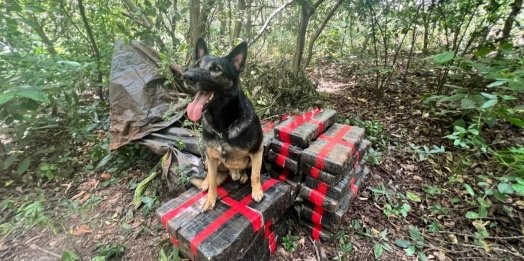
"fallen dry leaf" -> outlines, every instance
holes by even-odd
[[[80,190],[85,190],[85,191],[96,188],[96,187],[98,183],[95,179],[91,179],[85,182],[80,185]]]
[[[85,193],[85,191],[81,191],[75,195],[70,199],[72,200],[76,200],[77,199]]]
[[[102,174],[101,175],[101,179],[106,180],[111,178],[112,177],[109,173],[105,172]]]
[[[82,205],[88,198],[89,200],[89,198],[91,195],[91,193],[86,193],[82,199],[81,198],[80,202]]]
[[[80,235],[93,233],[93,231],[86,225],[81,225],[77,230],[71,233],[74,236],[80,236]]]

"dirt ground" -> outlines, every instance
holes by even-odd
[[[454,177],[459,170],[457,152],[439,155],[423,161],[417,160],[417,155],[406,149],[410,143],[417,145],[444,145],[448,150],[453,146],[441,140],[452,128],[452,122],[424,116],[427,109],[421,105],[426,81],[431,81],[430,77],[417,79],[415,75],[410,75],[405,83],[402,77],[392,80],[392,87],[383,90],[384,96],[380,101],[374,91],[366,88],[351,75],[351,66],[339,65],[328,69],[315,69],[310,75],[320,81],[318,89],[339,113],[339,117],[350,118],[357,116],[362,120],[374,120],[380,122],[388,139],[383,146],[388,148],[380,164],[371,167],[371,174],[365,182],[357,199],[353,204],[342,226],[354,248],[348,255],[340,251],[340,241],[329,244],[316,244],[296,226],[291,227],[291,234],[299,236],[294,251],[287,250],[281,243],[271,260],[332,260],[337,256],[344,256],[346,260],[375,260],[373,247],[379,242],[390,244],[392,250],[383,252],[381,260],[416,260],[415,256],[407,257],[404,251],[393,243],[395,239],[406,238],[408,227],[418,226],[426,236],[427,220],[438,220],[445,226],[439,231],[450,231],[427,242],[424,252],[431,260],[521,260],[517,256],[510,254],[512,248],[523,249],[522,237],[516,236],[512,239],[497,239],[498,248],[505,246],[505,250],[487,252],[481,247],[470,246],[466,234],[474,234],[473,226],[463,216],[472,207],[464,204],[447,205],[451,210],[448,214],[436,215],[427,210],[434,203],[433,199],[423,197],[425,185],[439,185],[444,191],[441,200],[443,206],[452,195],[467,197],[449,178]],[[37,201],[56,207],[44,211],[43,226],[24,227],[24,223],[6,223],[14,217],[13,211],[1,211],[2,229],[11,231],[0,239],[0,260],[59,260],[64,251],[71,251],[84,260],[89,260],[109,246],[123,247],[123,254],[116,260],[157,260],[161,249],[170,249],[168,235],[154,215],[155,206],[149,213],[133,209],[133,192],[129,185],[146,177],[150,167],[136,164],[124,175],[111,176],[106,173],[95,173],[90,176],[78,175],[72,178],[42,184],[25,180],[13,180],[7,175],[0,175],[0,194],[2,199]],[[395,215],[385,216],[386,200],[384,196],[375,196],[371,188],[379,188],[382,184],[393,184],[387,190],[411,191],[423,198],[421,202],[410,202],[411,210],[405,218]],[[514,213],[512,221],[502,216],[499,221],[502,225],[497,235],[520,235],[524,234],[524,206]],[[468,171],[484,172],[488,167],[479,162]],[[521,142],[522,132],[507,137],[512,142]],[[159,184],[165,200],[173,196],[167,194],[166,184]],[[379,234],[387,228],[387,241],[381,240]],[[354,229],[349,225],[358,220],[361,229]],[[452,234],[461,244],[452,244],[449,239]],[[477,182],[473,177],[461,177]],[[0,209],[9,208],[3,205]]]

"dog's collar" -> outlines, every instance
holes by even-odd
[[[214,128],[211,127],[211,128],[213,131],[214,132],[218,135],[220,139],[222,139],[224,134],[228,133],[233,125],[239,120],[237,119],[236,121],[231,124],[228,128],[221,133],[217,132]]]

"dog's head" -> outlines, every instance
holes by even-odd
[[[224,99],[237,95],[239,88],[239,75],[244,69],[247,53],[247,43],[243,42],[238,45],[226,56],[222,57],[218,57],[209,54],[205,41],[201,38],[199,38],[196,45],[195,52],[195,63],[194,68],[187,71],[183,75],[185,84],[188,88],[192,88],[198,91],[193,101],[188,105],[187,110],[189,118],[193,121],[198,121],[206,110],[216,102],[220,101],[224,103]]]

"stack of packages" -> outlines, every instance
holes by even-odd
[[[206,199],[207,193],[194,188],[189,189],[178,197],[162,205],[156,212],[164,227],[168,230],[171,240],[184,256],[192,260],[268,260],[275,250],[279,240],[285,235],[288,227],[286,223],[288,208],[293,205],[294,198],[291,194],[291,187],[265,176],[261,176],[262,189],[264,190],[264,199],[260,202],[253,202],[251,195],[251,187],[250,182],[242,184],[230,180],[218,188],[218,197],[215,209],[201,214],[201,209]]]
[[[299,194],[304,200],[301,216],[303,217],[301,224],[314,240],[331,241],[350,206],[352,201],[357,195],[359,189],[369,172],[363,159],[372,144],[364,139],[365,129],[341,124],[333,124],[326,132],[321,135],[306,149],[302,151],[300,170],[306,174],[304,185],[300,187]]]
[[[336,120],[336,111],[327,109],[315,109],[302,115],[291,116],[286,119],[273,128],[273,134],[274,138],[270,138],[269,147],[267,150],[267,160],[271,162],[270,173],[271,177],[275,178],[291,186],[294,192],[298,193],[301,183],[304,179],[304,175],[299,169],[302,153],[318,136],[329,128]]]

